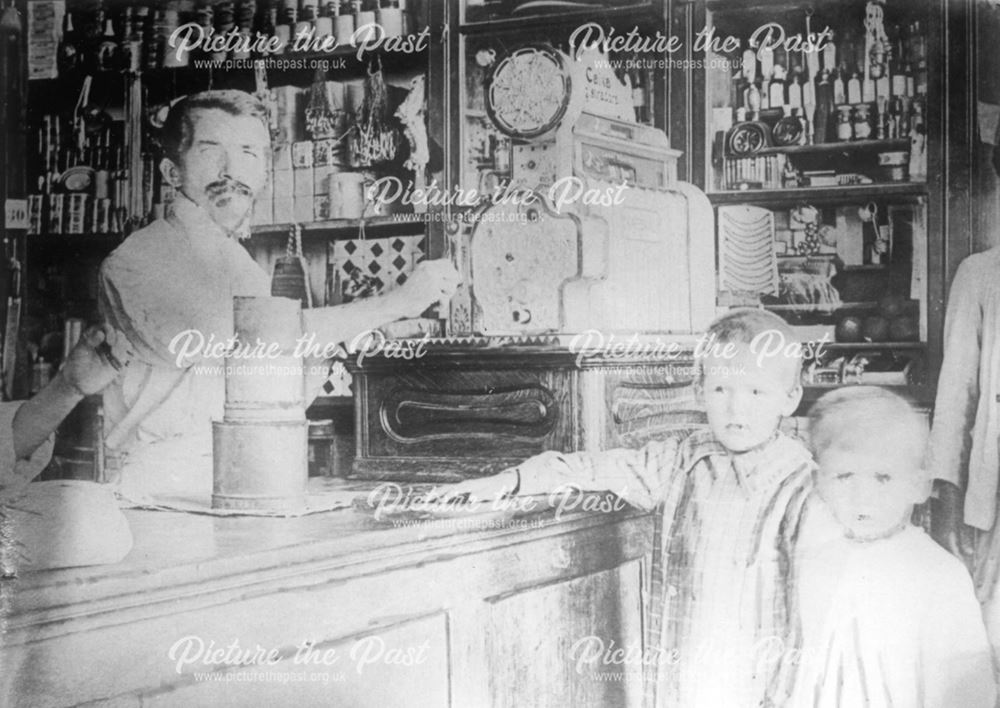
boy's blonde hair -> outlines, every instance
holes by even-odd
[[[707,358],[727,345],[750,346],[759,346],[766,360],[780,360],[786,362],[795,386],[800,382],[802,359],[799,353],[801,347],[797,348],[794,354],[789,353],[786,346],[781,346],[777,353],[770,353],[773,345],[782,342],[787,345],[799,344],[797,336],[792,328],[779,316],[766,310],[753,308],[740,308],[731,310],[713,321],[705,332],[704,341],[706,346],[702,347],[697,358],[697,382],[704,381]]]
[[[809,412],[809,447],[814,456],[818,458],[831,447],[851,450],[878,448],[903,456],[910,455],[920,462],[928,434],[928,426],[924,416],[919,413],[902,397],[886,389],[875,386],[846,386],[823,395],[814,405]]]

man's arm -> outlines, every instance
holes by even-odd
[[[450,298],[460,282],[459,276],[449,261],[438,260],[420,262],[403,285],[387,294],[337,306],[303,310],[303,327],[306,335],[315,335],[314,341],[322,348],[326,345],[349,344],[362,334],[399,319],[417,317],[433,304]],[[313,356],[304,361],[307,370],[306,385],[306,397],[309,402],[318,394],[325,379],[323,374],[325,358]]]
[[[13,446],[16,459],[27,460],[52,434],[63,420],[84,397],[101,391],[116,377],[117,371],[98,349],[103,342],[111,345],[114,339],[114,332],[108,325],[87,329],[60,370],[48,385],[20,407],[13,421]]]

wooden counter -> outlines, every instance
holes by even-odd
[[[464,529],[440,522],[395,528],[353,509],[291,519],[227,518],[152,511],[127,511],[136,541],[133,552],[119,565],[33,573],[3,583],[10,605],[2,651],[2,704],[42,706],[93,702],[118,706],[454,706],[639,705],[641,698],[640,666],[626,678],[594,674],[622,670],[618,665],[576,667],[574,644],[592,635],[610,647],[640,647],[644,572],[652,534],[650,517],[633,511],[571,513],[555,519],[552,512],[515,518],[498,527],[466,520]]]

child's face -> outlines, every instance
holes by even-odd
[[[913,506],[926,498],[926,476],[919,468],[919,461],[895,450],[877,449],[874,444],[865,449],[850,449],[846,447],[831,447],[821,452],[817,460],[819,468],[817,480],[819,493],[838,521],[854,539],[867,540],[882,537],[901,524],[908,522]]]
[[[717,440],[734,453],[747,451],[769,440],[777,429],[782,418],[793,413],[799,402],[802,392],[801,386],[794,380],[791,364],[782,357],[766,357],[760,362],[748,351],[741,351],[732,357],[708,357],[705,362],[701,393],[710,426]]]

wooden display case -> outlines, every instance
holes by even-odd
[[[740,208],[773,213],[779,283],[773,292],[728,293],[722,271],[718,287],[720,306],[756,304],[772,309],[811,335],[835,334],[836,346],[827,348],[826,364],[835,363],[813,381],[820,392],[839,367],[839,384],[863,379],[885,384],[891,377],[855,377],[849,371],[862,357],[898,372],[892,381],[926,405],[933,401],[933,383],[940,365],[944,298],[948,277],[968,250],[948,238],[949,228],[969,205],[969,194],[953,181],[969,177],[959,160],[971,141],[970,116],[950,98],[966,95],[969,77],[956,77],[961,58],[945,53],[945,43],[970,31],[970,2],[867,3],[863,0],[828,2],[702,0],[672,4],[671,29],[687,39],[675,59],[687,65],[670,71],[670,127],[673,144],[684,151],[679,174],[705,188],[718,214]],[[783,296],[784,275],[801,256],[830,261],[837,274],[832,281],[842,298],[836,302],[798,302]],[[770,53],[750,44],[765,37],[769,28],[776,34],[827,36],[822,52],[797,52],[777,46]],[[796,210],[806,206],[816,208],[820,248],[800,248],[805,232],[789,235]],[[713,48],[696,52],[696,40],[703,27],[718,40]],[[841,112],[854,121],[869,117],[858,130],[836,132]],[[842,74],[845,96],[832,104],[822,99]],[[759,100],[777,76],[781,106]],[[800,140],[791,129],[789,103],[802,118]],[[870,209],[877,231],[849,215]],[[874,255],[864,252],[873,238],[883,238],[889,245]],[[881,14],[881,26],[865,29],[866,11]],[[849,81],[857,74],[860,96],[850,96]],[[907,112],[904,131],[896,114],[902,107]],[[831,109],[823,121],[812,107]],[[720,249],[727,237],[718,218]],[[735,45],[723,46],[726,37],[735,38]]]

